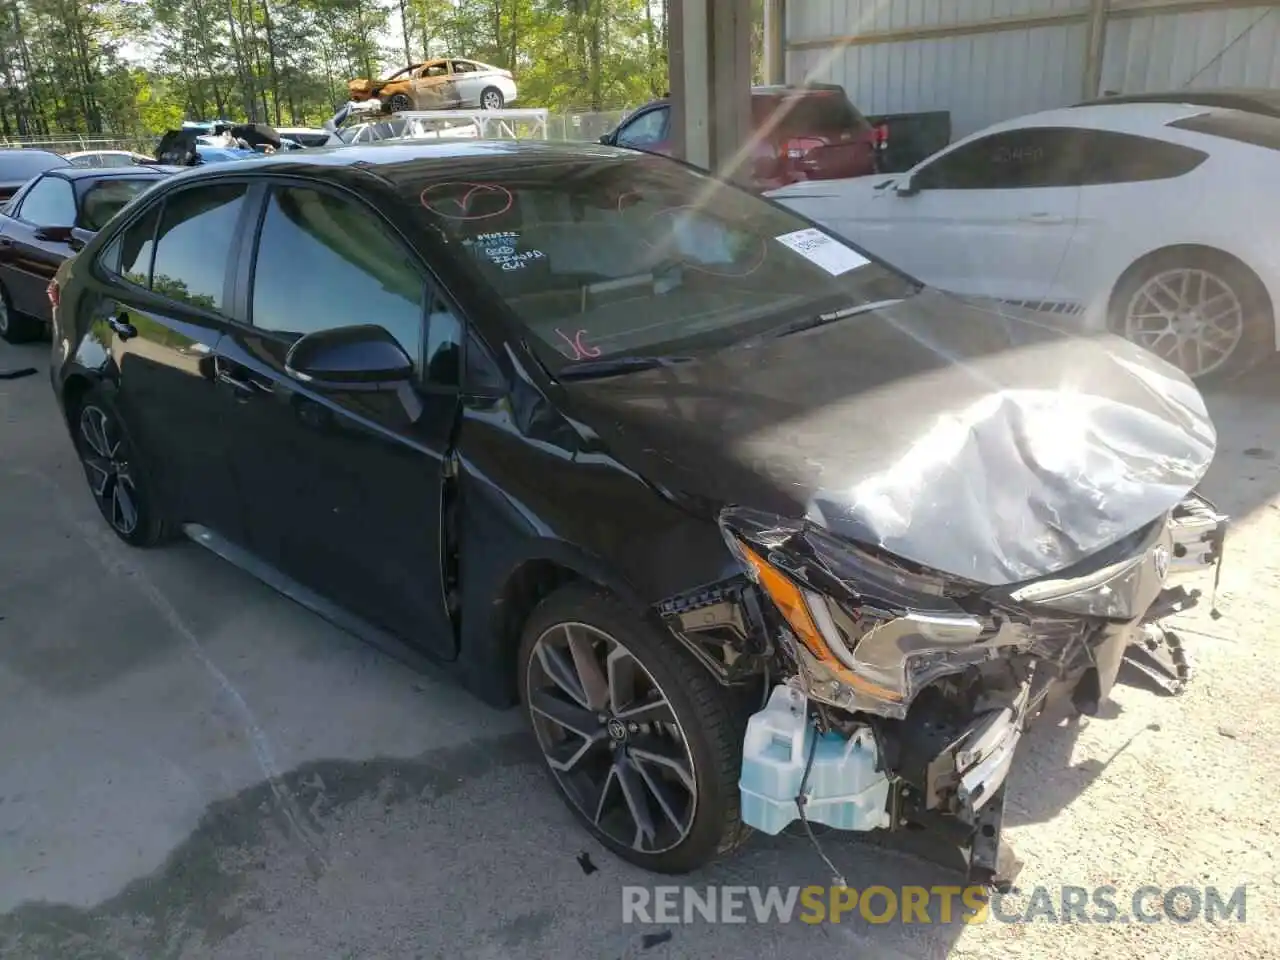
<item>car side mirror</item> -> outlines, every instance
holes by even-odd
[[[920,189],[911,176],[905,176],[898,184],[895,189],[895,193],[900,197],[912,197],[920,193]]]
[[[606,133],[599,138],[599,143],[606,145],[615,145],[615,133]]]
[[[414,374],[413,362],[399,343],[385,328],[370,323],[317,331],[303,336],[293,344],[286,355],[285,371],[295,379],[318,386],[354,390],[375,390],[398,387],[412,379]]]
[[[72,244],[75,239],[72,228],[63,226],[41,226],[36,228],[34,235],[35,239],[45,242]]]

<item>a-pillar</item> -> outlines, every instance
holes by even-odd
[[[748,167],[751,112],[752,59],[751,54],[751,4],[742,0],[670,0],[669,23],[669,61],[672,102],[672,141],[676,156],[730,179],[740,170]]]

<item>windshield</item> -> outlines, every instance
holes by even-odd
[[[416,183],[414,195],[444,236],[534,336],[535,348],[553,372],[575,362],[726,346],[783,324],[829,311],[905,297],[917,289],[916,283],[820,230],[803,218],[675,163],[656,157],[611,157],[537,164],[472,179]]]

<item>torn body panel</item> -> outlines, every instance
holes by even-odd
[[[1198,595],[1167,583],[1170,572],[1220,560],[1226,519],[1195,495],[1085,561],[1047,577],[998,588],[916,567],[833,535],[816,524],[731,507],[720,514],[725,537],[762,595],[762,608],[777,650],[774,661],[779,681],[805,699],[807,714],[816,731],[838,731],[850,744],[866,730],[874,733],[875,765],[888,789],[888,802],[906,812],[888,821],[945,819],[967,831],[972,876],[999,882],[999,833],[1005,783],[1024,732],[1055,689],[1067,692],[1078,711],[1093,715],[1108,698],[1127,653],[1134,651],[1159,661],[1154,652],[1170,635],[1158,619],[1195,604]],[[761,772],[773,763],[762,750],[753,752],[749,741],[743,758],[743,807],[763,812],[758,823],[773,833],[804,813],[805,804],[832,807],[823,823],[841,820],[838,797],[761,795],[759,782],[782,782]],[[863,777],[844,817],[856,829],[878,828],[864,810],[867,782]],[[1174,637],[1165,660],[1181,656]],[[772,700],[752,721],[777,710]]]

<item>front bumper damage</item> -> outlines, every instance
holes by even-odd
[[[1065,694],[1080,713],[1093,714],[1105,703],[1125,659],[1175,693],[1190,676],[1181,642],[1161,621],[1196,604],[1199,594],[1168,582],[1170,575],[1220,564],[1227,519],[1194,493],[1168,513],[1086,563],[1049,579],[995,589],[916,568],[856,547],[804,522],[784,523],[753,511],[730,509],[721,514],[721,527],[750,577],[739,591],[710,592],[664,609],[676,634],[729,684],[763,669],[769,701],[749,720],[740,785],[744,822],[774,835],[797,819],[849,830],[929,828],[947,835],[966,858],[971,882],[1004,887],[1021,867],[1001,837],[1006,781],[1025,731],[1051,700]]]

